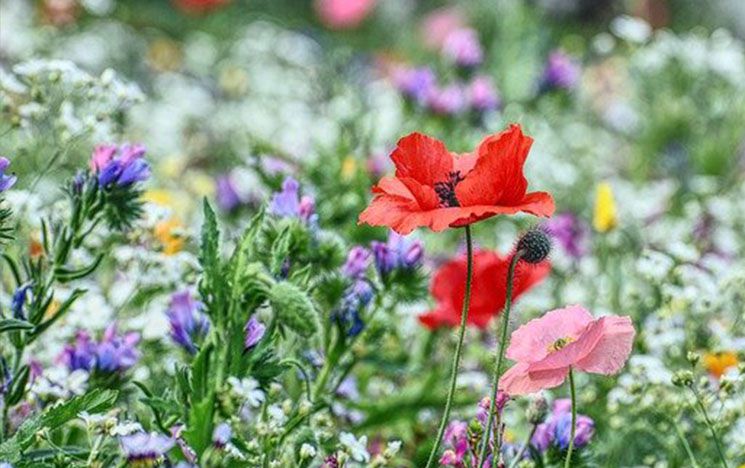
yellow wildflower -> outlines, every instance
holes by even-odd
[[[344,181],[351,181],[354,177],[357,171],[357,162],[352,156],[348,156],[343,160],[341,168],[341,176]]]
[[[618,224],[618,216],[613,192],[610,184],[606,182],[602,182],[597,185],[593,223],[595,229],[599,232],[603,233],[613,230]]]
[[[155,227],[154,231],[154,235],[162,245],[162,252],[166,255],[172,255],[182,250],[185,240],[181,232],[183,228],[182,224],[175,218],[171,218],[171,219],[159,222]]]

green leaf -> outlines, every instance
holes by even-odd
[[[30,369],[28,365],[25,365],[20,368],[13,381],[5,403],[9,406],[14,405],[20,401],[24,394],[25,390],[30,374]]]
[[[61,305],[54,315],[48,320],[40,324],[34,329],[29,338],[28,343],[33,342],[42,333],[54,323],[62,317],[67,312],[77,299],[86,293],[87,289],[75,289]]]
[[[319,328],[318,315],[313,304],[308,295],[293,284],[288,282],[280,282],[273,285],[269,294],[269,299],[273,309],[279,320],[279,323],[291,329],[303,337],[309,337],[315,334]]]
[[[210,445],[213,431],[214,395],[215,394],[211,393],[203,399],[193,404],[190,410],[187,428],[184,432],[184,438],[197,454],[201,455],[204,451]]]
[[[258,213],[249,221],[248,225],[243,234],[240,241],[236,247],[231,259],[231,268],[232,276],[235,276],[236,272],[240,272],[245,264],[255,259],[255,251],[259,234],[264,224],[265,214],[263,206]]]
[[[11,318],[0,320],[0,333],[9,331],[22,330],[29,330],[34,328],[34,325],[24,320],[17,319]]]
[[[191,394],[193,400],[198,401],[205,397],[210,387],[209,383],[210,371],[210,359],[215,346],[211,343],[209,343],[200,350],[193,361],[191,369]]]
[[[199,260],[203,270],[206,280],[210,282],[217,280],[219,276],[220,254],[219,250],[220,234],[215,213],[207,199],[205,198],[203,204],[204,219],[202,227]]]
[[[118,391],[98,389],[94,389],[83,395],[74,397],[59,404],[49,407],[45,411],[25,420],[11,438],[0,444],[0,460],[15,463],[21,459],[22,452],[32,445],[35,434],[42,429],[53,430],[78,417],[81,412],[98,413],[106,410],[112,407],[118,395]]]
[[[271,264],[270,269],[274,275],[279,275],[286,260],[288,259],[290,251],[292,238],[291,235],[290,226],[285,226],[272,243],[270,260]]]
[[[65,267],[58,267],[54,269],[54,276],[60,283],[64,283],[85,277],[94,272],[98,267],[103,259],[104,255],[100,253],[89,265],[80,269],[72,269]]]

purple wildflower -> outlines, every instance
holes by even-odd
[[[72,371],[82,369],[91,372],[95,370],[106,373],[122,372],[132,367],[140,357],[136,347],[140,338],[139,333],[131,332],[118,336],[116,324],[112,324],[106,329],[100,342],[94,342],[86,331],[81,330],[76,333],[75,342],[64,347],[58,359]]]
[[[582,448],[588,445],[594,434],[594,421],[589,417],[585,415],[577,415],[575,438],[574,444],[576,448]],[[568,448],[571,435],[571,413],[563,413],[556,422],[555,429],[555,443],[560,449],[565,450]]]
[[[11,310],[14,318],[22,320],[26,320],[25,307],[28,299],[31,295],[32,283],[29,282],[22,285],[16,289],[12,297],[11,304]]]
[[[173,439],[156,433],[149,433],[141,432],[119,438],[121,447],[128,461],[132,463],[139,463],[145,466],[151,466],[168,452],[173,447],[175,443]]]
[[[418,267],[421,263],[424,254],[422,242],[415,240],[409,240],[391,230],[388,239],[386,243],[375,241],[371,242],[371,247],[373,254],[376,268],[380,275],[384,277],[397,269],[403,269],[410,270]]]
[[[247,351],[253,349],[263,337],[267,327],[254,316],[251,316],[245,326],[245,334],[244,349]]]
[[[105,372],[121,372],[130,368],[136,363],[139,358],[139,353],[136,347],[140,339],[140,334],[136,332],[129,332],[122,335],[117,335],[117,327],[115,323],[106,328],[103,336],[96,349],[96,369]]]
[[[299,184],[293,177],[287,177],[282,184],[282,190],[273,195],[268,208],[269,212],[277,216],[285,218],[290,217],[295,217],[309,224],[314,224],[316,219],[315,208],[315,203],[313,198],[309,196],[303,196],[301,200],[299,193]]]
[[[428,67],[412,68],[402,67],[395,71],[393,77],[394,84],[404,97],[418,104],[423,105],[426,101],[431,92],[436,86],[436,78],[432,70]]]
[[[349,278],[359,278],[363,276],[370,262],[371,252],[367,249],[361,246],[355,246],[350,250],[345,263],[342,267],[342,274]]]
[[[558,243],[568,255],[576,259],[580,258],[587,253],[590,231],[589,227],[581,221],[582,220],[572,213],[563,213],[553,217],[545,223],[545,227],[551,235]]]
[[[235,187],[235,185],[230,175],[226,174],[216,178],[216,195],[217,203],[220,209],[227,212],[231,212],[241,205],[243,201],[240,196]]]
[[[490,77],[484,75],[480,75],[473,78],[467,89],[468,101],[471,108],[475,111],[480,113],[487,112],[497,109],[501,106],[501,101],[498,93]]]
[[[484,54],[476,31],[471,28],[463,28],[452,31],[446,38],[442,48],[442,53],[460,67],[471,68],[477,66],[482,63]]]
[[[327,456],[324,460],[323,465],[322,463],[321,468],[338,468],[341,466],[336,456],[337,455],[332,454],[332,455]]]
[[[150,167],[144,158],[145,150],[144,146],[124,144],[118,147],[114,145],[103,145],[95,148],[91,159],[91,167],[98,175],[98,183],[103,187],[114,185],[122,187],[126,187],[145,180],[150,176]]]
[[[354,401],[359,399],[359,392],[357,386],[357,382],[355,377],[351,376],[344,379],[338,386],[335,393],[339,397]]]
[[[443,441],[454,450],[455,457],[458,462],[462,462],[469,449],[468,426],[466,422],[456,420],[449,423],[443,435]]]
[[[555,50],[550,54],[543,72],[540,86],[543,91],[558,89],[562,89],[569,90],[574,88],[578,83],[581,73],[581,69],[575,60],[561,50]]]
[[[0,157],[0,192],[4,192],[11,188],[17,181],[17,177],[14,175],[6,175],[5,172],[10,165],[10,161],[4,157]]]
[[[536,432],[531,440],[531,444],[540,452],[544,452],[552,445],[564,450],[568,449],[571,427],[571,401],[567,399],[559,399],[554,402],[552,414],[547,421],[537,426]],[[581,448],[589,444],[594,434],[594,422],[589,416],[579,414],[577,417],[575,440],[575,448]]]
[[[230,425],[224,422],[217,425],[213,431],[212,440],[214,447],[221,449],[225,447],[230,441],[232,437],[232,431]]]
[[[347,327],[347,335],[351,337],[357,336],[364,328],[364,322],[362,321],[360,313],[371,301],[374,295],[374,291],[367,281],[358,278],[345,292],[338,310],[334,315],[339,322]]]
[[[89,334],[84,330],[79,330],[76,334],[74,343],[65,345],[58,360],[65,365],[72,371],[81,369],[89,371],[95,366],[96,352],[96,348],[95,344],[91,339]]]
[[[271,176],[278,175],[282,175],[292,173],[294,170],[293,166],[289,163],[281,159],[274,157],[268,156],[264,156],[260,158],[261,169],[267,174]]]
[[[208,333],[210,326],[209,319],[202,311],[203,307],[202,303],[194,299],[189,291],[184,291],[173,294],[171,297],[169,306],[166,313],[170,323],[170,334],[172,339],[179,345],[193,355],[196,351],[195,341],[201,340]]]
[[[465,105],[465,94],[462,86],[454,83],[443,88],[433,88],[430,92],[427,98],[427,104],[430,110],[436,114],[443,115],[455,115],[461,112]]]

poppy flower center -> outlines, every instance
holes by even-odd
[[[563,337],[558,339],[552,343],[548,347],[548,352],[551,353],[558,351],[562,349],[572,342],[576,341],[576,339],[571,337]]]
[[[464,180],[464,178],[459,171],[449,172],[447,181],[434,183],[434,189],[440,200],[440,205],[444,207],[458,207],[460,206],[455,193],[455,188],[457,184]]]

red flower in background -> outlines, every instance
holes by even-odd
[[[360,215],[359,222],[377,226],[387,226],[401,234],[408,234],[417,227],[428,227],[435,231],[467,225],[495,215],[524,212],[539,216],[551,216],[555,210],[552,196],[545,192],[527,192],[528,183],[523,174],[523,167],[533,140],[522,133],[520,126],[513,123],[508,130],[485,138],[475,152],[458,156],[450,152],[440,140],[418,133],[413,133],[400,139],[396,148],[390,156],[396,167],[395,177],[385,177],[372,189],[375,196],[370,205]]]
[[[172,0],[175,5],[181,10],[187,13],[194,14],[202,14],[225,6],[231,2],[231,0]]]
[[[474,257],[473,280],[470,307],[467,321],[469,325],[485,328],[493,317],[499,315],[504,307],[506,298],[506,284],[511,255],[503,257],[493,251],[476,251]],[[441,265],[435,274],[431,286],[431,292],[437,303],[435,310],[419,316],[420,322],[430,330],[441,326],[454,327],[459,325],[465,290],[465,284],[467,272],[467,260],[465,255]],[[524,262],[518,262],[515,272],[512,299],[514,300],[540,282],[549,274],[551,266],[547,260],[536,265],[531,265]]]
[[[352,29],[356,27],[368,16],[375,6],[377,0],[315,0],[314,7],[317,15],[323,24],[328,28],[341,30],[344,29]]]

